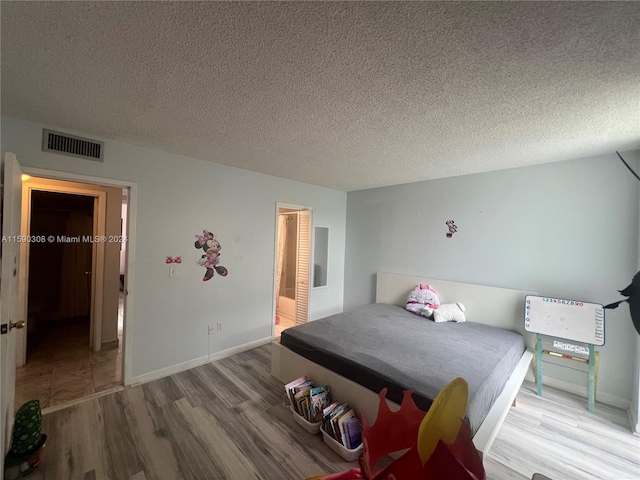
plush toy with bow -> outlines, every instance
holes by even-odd
[[[420,315],[424,315],[428,317],[432,314],[434,309],[437,309],[440,303],[436,289],[430,285],[419,284],[408,294],[406,305],[406,310]]]

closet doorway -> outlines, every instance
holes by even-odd
[[[281,332],[285,329],[308,321],[310,272],[311,209],[304,207],[285,206],[277,205],[277,223],[275,301],[274,336],[279,337]]]
[[[124,309],[124,296],[120,288],[120,258],[126,248],[122,220],[124,188],[112,187],[24,175],[22,185],[22,235],[33,240],[21,243],[19,310],[26,321],[26,327],[16,339],[16,407],[31,399],[39,399],[42,408],[57,408],[97,393],[120,387],[122,383],[122,356]]]

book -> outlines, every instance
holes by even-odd
[[[356,417],[354,410],[351,408],[345,410],[345,412],[341,415],[337,421],[337,439],[343,446],[347,447],[347,438],[345,429],[344,424],[348,420]]]
[[[309,399],[308,395],[306,395],[300,400],[299,404],[300,414],[304,419],[308,421],[309,417]]]
[[[312,422],[315,423],[319,422],[323,420],[323,411],[331,402],[331,397],[330,390],[329,386],[322,386],[320,387],[316,387],[311,389],[310,395],[311,403],[311,414]]]
[[[339,431],[337,423],[341,415],[345,412],[347,408],[347,403],[339,405],[330,415],[329,423],[328,421],[330,431],[328,432],[335,440],[340,441]]]
[[[297,395],[302,392],[311,390],[313,386],[312,381],[307,381],[297,385],[293,386],[291,389],[291,395],[293,399],[293,403],[292,404],[297,412],[302,415],[301,409],[301,405],[299,399],[305,397],[303,396]]]
[[[328,434],[332,434],[332,430],[331,430],[329,421],[333,412],[337,409],[339,405],[337,401],[334,401],[327,407],[323,410],[323,428]]]
[[[360,446],[362,442],[362,424],[360,420],[356,417],[348,419],[344,422],[344,426],[346,441],[345,447],[349,449],[354,449]]]
[[[290,382],[284,386],[284,388],[290,403],[293,407],[294,403],[293,393],[292,391],[295,386],[303,383],[307,381],[308,381],[308,377],[305,375],[303,376],[298,378]]]
[[[298,414],[299,414],[308,420],[308,405],[310,392],[310,388],[308,389],[302,390],[298,392],[294,395],[294,407]]]
[[[307,390],[313,388],[313,382],[309,380],[294,386],[293,389],[295,393],[299,392],[303,390]]]
[[[313,388],[313,384],[311,381],[307,381],[300,384],[296,385],[292,387],[291,392],[292,395],[295,399],[295,395],[300,392],[305,390],[309,390]]]

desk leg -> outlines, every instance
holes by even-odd
[[[597,398],[597,391],[598,379],[599,359],[599,352],[595,352],[594,373],[594,402]]]
[[[538,397],[542,395],[542,385],[543,365],[542,342],[541,334],[537,334],[535,342],[536,346],[535,353],[535,372],[537,393]]]
[[[596,372],[595,374],[596,366],[596,358],[595,349],[594,345],[589,345],[589,365],[588,406],[590,412],[594,412],[595,404],[595,394]]]

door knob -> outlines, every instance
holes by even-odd
[[[11,330],[15,328],[18,329],[23,329],[25,326],[25,321],[19,321],[17,322],[9,322],[9,330]]]

